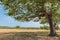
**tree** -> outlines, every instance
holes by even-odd
[[[16,26],[15,28],[20,28],[20,26]]]
[[[9,16],[11,16],[19,21],[29,21],[37,17],[39,20],[37,20],[38,21],[40,20],[41,22],[43,22],[43,23],[49,23],[50,26],[50,36],[55,36],[56,35],[55,27],[56,23],[58,23],[60,21],[59,17],[60,17],[60,14],[59,14],[60,13],[59,10],[60,10],[60,5],[59,5],[60,4],[59,2],[60,2],[59,0],[50,0],[48,1],[48,0],[2,0],[1,2],[2,2],[3,5],[6,5],[4,6],[5,7],[5,9],[8,9],[10,11],[8,13]],[[42,19],[43,21],[41,21]],[[44,20],[43,19],[44,19]],[[35,21],[36,21],[36,20]],[[44,22],[43,22],[44,21]]]

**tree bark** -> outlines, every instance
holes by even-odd
[[[48,14],[48,20],[50,28],[50,32],[49,36],[56,36],[55,26],[52,19],[52,14]]]

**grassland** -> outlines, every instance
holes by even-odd
[[[38,29],[40,30],[34,29],[0,29],[0,40],[60,40],[60,30],[56,30],[56,31],[58,35],[58,36],[53,37],[49,37],[48,34],[49,34],[49,30],[42,30]]]

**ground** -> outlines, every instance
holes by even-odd
[[[0,40],[60,40],[60,35],[59,37],[60,33],[60,30],[58,30],[56,31],[58,35],[58,36],[53,37],[49,37],[48,34],[49,34],[49,30],[45,30],[33,29],[0,29]]]

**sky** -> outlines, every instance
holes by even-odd
[[[33,21],[29,22],[19,22],[13,18],[9,16],[5,15],[8,13],[8,10],[4,10],[4,6],[2,5],[0,5],[0,26],[8,26],[13,27],[17,26],[26,27],[40,27],[42,25],[38,23],[40,22],[31,22]]]

